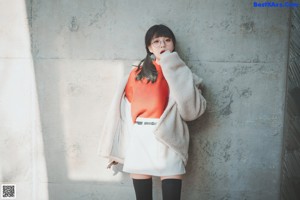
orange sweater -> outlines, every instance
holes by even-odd
[[[135,124],[137,117],[150,118],[160,118],[166,107],[168,103],[169,91],[168,83],[163,75],[162,71],[161,66],[154,62],[153,63],[157,69],[158,74],[156,82],[152,83],[151,82],[147,83],[146,77],[141,80],[136,80],[135,78],[139,71],[136,71],[136,68],[132,70],[129,76],[128,81],[125,88],[125,95],[131,104],[131,112],[132,120]]]

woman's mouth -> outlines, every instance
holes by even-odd
[[[165,50],[163,50],[159,53],[161,54],[165,52]]]

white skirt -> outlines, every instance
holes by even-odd
[[[173,150],[164,144],[158,141],[155,137],[153,132],[155,125],[148,124],[144,124],[144,122],[153,122],[157,123],[158,119],[150,118],[137,118],[137,122],[143,122],[143,124],[139,124],[135,123],[130,129],[128,137],[128,141],[126,149],[124,162],[123,171],[128,173],[149,175],[158,176],[168,176],[184,174],[186,172],[183,161],[177,153]]]

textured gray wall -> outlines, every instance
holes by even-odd
[[[96,151],[101,128],[115,88],[120,78],[130,70],[130,65],[137,60],[142,59],[145,54],[143,38],[146,30],[152,25],[162,23],[167,25],[174,31],[178,41],[178,51],[194,72],[204,79],[205,87],[204,95],[208,102],[207,112],[199,119],[189,123],[191,135],[190,158],[183,184],[182,199],[188,200],[205,199],[279,199],[282,141],[289,25],[289,8],[253,8],[252,1],[212,1],[204,0],[174,1],[170,0],[140,1],[95,0],[81,1],[56,0],[50,1],[27,0],[27,11],[30,28],[32,53],[37,83],[44,147],[44,154],[47,170],[47,180],[39,180],[48,185],[48,198],[57,200],[62,199],[135,199],[132,184],[127,174],[116,174],[106,169],[106,161],[96,156]],[[161,199],[160,182],[155,178],[154,199]]]
[[[289,58],[287,82],[287,91],[286,104],[285,115],[284,138],[284,149],[282,169],[281,197],[282,200],[296,200],[300,199],[300,132],[300,47],[300,7],[291,9],[291,26],[289,46]]]

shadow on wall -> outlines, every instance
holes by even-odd
[[[283,161],[281,173],[282,173],[281,192],[281,200],[293,200],[300,199],[300,184],[299,180],[300,174],[300,109],[300,51],[299,47],[300,45],[300,7],[291,9],[291,27],[289,47],[289,62],[288,69],[287,92],[286,104],[285,119],[284,140],[283,157]]]

